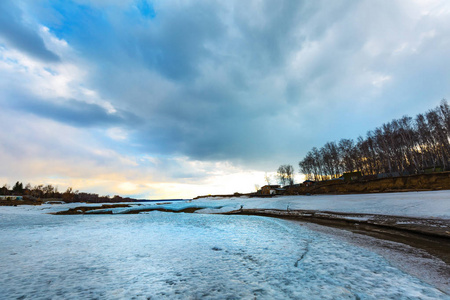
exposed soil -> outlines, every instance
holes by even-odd
[[[82,206],[74,208],[64,211],[60,211],[52,214],[61,215],[68,215],[91,214],[113,214],[113,211],[103,211],[104,209],[119,208],[123,208],[132,207],[132,205],[124,204],[112,204],[110,205],[105,205],[94,207],[90,206],[86,207],[87,206]],[[123,212],[120,214],[138,214],[143,212],[158,211],[164,212],[183,213],[192,213],[203,208],[194,208],[192,207],[177,211],[169,210],[155,206],[154,208],[147,208],[137,209]]]
[[[350,182],[346,182],[342,180],[333,180],[318,182],[311,186],[296,186],[288,187],[284,195],[324,194],[348,194],[371,193],[402,192],[421,191],[444,190],[450,189],[450,172],[439,172],[441,173],[424,174],[396,177],[367,180],[359,180]]]
[[[69,209],[65,211],[61,211],[52,214],[61,215],[73,215],[84,214],[89,211],[93,211],[103,209],[118,208],[122,208],[131,207],[130,205],[126,204],[105,204],[101,206],[82,206]],[[96,213],[99,214],[112,214],[112,212],[102,212],[100,211]]]
[[[363,179],[347,182],[343,180],[337,180],[319,181],[310,186],[297,185],[286,187],[286,190],[276,196],[285,195],[301,195],[324,194],[334,195],[349,194],[383,193],[398,192],[412,192],[423,191],[446,190],[450,190],[450,171],[427,174],[419,174],[413,175],[365,180]],[[217,197],[220,198],[226,198],[246,196],[248,197],[269,198],[276,195],[266,195],[259,193],[252,193],[242,194],[236,193],[225,195],[204,195],[195,197],[194,199]]]

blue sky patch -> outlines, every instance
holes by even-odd
[[[139,10],[142,16],[149,19],[153,19],[156,17],[156,13],[152,4],[145,0],[141,0],[137,2],[137,7]]]

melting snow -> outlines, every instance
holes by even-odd
[[[420,192],[392,193],[365,194],[343,195],[324,195],[302,196],[286,196],[271,198],[235,198],[216,200],[213,198],[200,199],[195,201],[209,203],[220,203],[235,207],[243,205],[245,209],[259,208],[263,209],[296,210],[315,210],[339,212],[369,214],[376,214],[413,217],[450,219],[450,190],[444,191]]]
[[[14,299],[24,297],[35,299],[70,299],[79,298],[126,299],[194,299],[198,298],[219,299],[281,299],[285,298],[358,299],[450,299],[447,295],[390,265],[386,260],[374,253],[284,220],[252,216],[236,216],[193,214],[175,214],[156,211],[137,215],[85,215],[63,216],[42,214],[55,209],[42,207],[1,207],[0,212],[0,299]],[[217,203],[206,209],[222,210]],[[229,206],[240,207],[232,200]]]

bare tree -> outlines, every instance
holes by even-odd
[[[265,174],[265,178],[264,176],[265,181],[267,184],[268,185],[272,184],[271,183],[271,178],[270,177],[266,172]]]
[[[310,180],[315,179],[316,174],[314,172],[314,158],[312,152],[308,152],[305,158],[301,161],[299,163],[300,172],[304,174],[306,178]]]
[[[277,173],[277,177],[280,184],[284,186],[289,185],[293,185],[294,181],[293,178],[294,174],[294,170],[292,166],[290,165],[282,165],[278,168]]]
[[[399,119],[395,119],[376,128],[372,131],[368,131],[365,138],[359,136],[355,144],[351,139],[341,139],[338,144],[334,142],[328,142],[319,149],[315,147],[307,153],[304,159],[299,162],[300,171],[309,179],[321,180],[336,177],[343,173],[358,170],[365,175],[373,175],[383,173],[420,173],[426,168],[434,168],[441,167],[445,170],[450,170],[450,107],[447,100],[443,99],[438,107],[423,114],[418,114],[415,119],[405,116]]]
[[[356,151],[355,146],[353,140],[349,139],[341,139],[338,145],[341,158],[341,168],[342,172],[351,172],[355,170],[356,168],[355,161]]]

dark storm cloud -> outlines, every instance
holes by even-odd
[[[118,124],[134,124],[130,139],[137,150],[146,153],[186,156],[200,160],[225,160],[260,163],[287,160],[294,164],[306,151],[327,141],[355,137],[393,118],[408,114],[412,115],[432,107],[450,92],[448,85],[450,62],[445,53],[450,52],[448,3],[436,1],[436,6],[398,1],[222,1],[75,1],[47,1],[53,20],[40,15],[41,21],[56,36],[66,41],[85,62],[88,70],[84,83],[121,112],[120,117],[108,114],[100,107],[84,104],[78,108],[71,102],[58,106],[34,108],[42,115],[78,126],[89,124],[106,127]],[[135,125],[131,119],[143,120]]]
[[[67,41],[97,60],[98,72],[89,79],[119,107],[123,106],[146,119],[146,123],[136,131],[135,139],[144,151],[185,155],[198,159],[251,160],[263,161],[278,155],[288,157],[305,151],[312,146],[318,146],[326,140],[365,134],[355,126],[347,127],[341,125],[343,115],[360,125],[367,121],[363,115],[372,112],[386,116],[381,107],[390,101],[389,95],[378,101],[378,108],[360,107],[361,113],[349,113],[347,108],[362,103],[362,99],[372,99],[384,80],[395,77],[397,81],[410,76],[407,60],[422,58],[409,52],[395,57],[394,52],[404,40],[411,42],[416,40],[414,31],[408,31],[410,20],[398,3],[374,5],[368,1],[356,2],[340,1],[334,2],[280,1],[276,3],[265,1],[231,2],[227,4],[211,1],[177,4],[165,2],[154,2],[155,17],[126,19],[111,11],[107,18],[89,20],[82,36],[67,36]],[[144,77],[124,76],[119,72],[132,73],[143,68],[169,85],[165,87]],[[420,68],[434,70],[437,61],[430,61]],[[421,100],[409,91],[413,103]],[[435,23],[423,30],[434,30],[438,28]],[[420,80],[418,73],[411,78],[412,83]],[[400,115],[404,114],[400,107],[392,109]],[[156,91],[168,89],[162,96]],[[403,87],[411,86],[411,82],[404,82]]]
[[[101,57],[94,51],[95,58],[101,61],[109,60],[107,71],[100,62],[100,72],[92,78],[110,98],[124,94],[124,89],[141,90],[141,94],[126,102],[129,109],[147,113],[147,123],[135,137],[145,151],[183,154],[198,159],[260,158],[275,150],[272,142],[278,134],[276,129],[283,121],[271,124],[286,108],[286,103],[275,103],[271,95],[266,95],[267,86],[261,86],[261,80],[282,71],[292,47],[299,44],[291,33],[304,5],[297,1],[282,1],[274,8],[266,2],[263,6],[259,21],[253,25],[251,6],[235,7],[235,16],[219,3],[201,2],[184,6],[155,4],[156,15],[155,20],[138,22],[134,20],[125,33],[119,29],[112,34],[102,34],[99,41],[92,43],[93,39],[88,37],[89,43],[68,37],[69,42],[73,42],[90,54],[95,48],[107,52]],[[136,68],[146,68],[174,84],[176,90],[163,99],[149,96],[154,89],[161,89],[157,84],[140,85],[144,78],[134,78],[132,82],[119,72],[133,72],[131,67]],[[102,28],[103,20],[95,30],[107,30],[126,27],[115,25]],[[110,67],[110,57],[114,57],[116,67]],[[99,47],[98,43],[112,45],[108,48]],[[115,16],[111,16],[110,23],[114,24],[117,20]],[[111,36],[118,40],[107,40]]]
[[[142,56],[142,60],[150,69],[154,69],[170,79],[177,80],[183,80],[194,78],[197,74],[198,63],[203,59],[212,57],[214,54],[204,46],[205,42],[214,42],[216,37],[223,35],[223,28],[217,11],[213,5],[209,4],[200,4],[194,7],[188,7],[168,12],[167,15],[161,16],[162,20],[156,20],[154,25],[150,24],[149,31],[137,36],[137,45]],[[158,27],[157,31],[152,30],[152,26]]]
[[[92,104],[71,99],[62,99],[58,102],[55,102],[19,95],[14,96],[15,101],[4,104],[11,109],[33,114],[41,117],[54,120],[63,123],[69,124],[76,127],[90,127],[115,126],[119,125],[124,126],[130,126],[134,124],[138,124],[138,120],[131,114],[122,112],[109,113],[102,107],[96,104]]]
[[[48,50],[45,45],[44,42],[37,32],[37,28],[32,28],[31,25],[25,24],[23,18],[22,13],[18,7],[12,1],[2,0],[0,3],[0,37],[2,37],[11,45],[37,58],[47,62],[57,62],[61,60],[56,54]]]
[[[198,63],[206,57],[211,57],[215,54],[204,45],[209,42],[214,42],[216,38],[223,35],[224,27],[220,20],[219,12],[215,3],[199,2],[194,5],[175,5],[169,9],[165,8],[160,12],[146,1],[138,1],[136,5],[130,5],[126,11],[105,11],[101,8],[74,3],[68,4],[54,3],[55,11],[62,12],[59,21],[49,25],[59,36],[66,39],[75,47],[83,50],[85,55],[97,61],[98,66],[102,68],[102,62],[108,62],[121,66],[144,66],[159,73],[168,78],[178,81],[193,79],[197,74]]]

